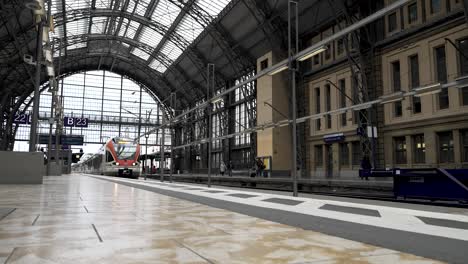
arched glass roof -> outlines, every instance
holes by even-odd
[[[220,13],[229,4],[230,0],[219,0],[215,1],[205,0],[52,0],[52,13],[55,19],[55,30],[52,36],[54,40],[55,57],[60,54],[59,49],[65,54],[69,51],[82,48],[87,48],[91,39],[102,35],[115,37],[114,43],[120,44],[132,54],[145,61],[146,65],[163,74],[171,64],[183,53],[186,48],[192,44],[203,31]],[[122,41],[129,38],[134,41]],[[63,41],[59,46],[59,39]]]

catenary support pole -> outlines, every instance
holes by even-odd
[[[36,53],[36,72],[35,81],[34,100],[32,116],[29,145],[29,152],[36,152],[37,136],[37,131],[39,110],[40,94],[40,87],[42,64],[42,53],[43,31],[44,23],[41,16],[41,20],[38,24],[37,30]]]
[[[207,70],[208,72],[207,77],[207,100],[208,104],[209,104],[207,109],[208,119],[208,128],[207,126],[208,137],[208,187],[211,187],[212,157],[212,137],[212,110],[213,106],[212,102],[209,101],[212,95],[212,90],[214,90],[214,74],[215,66],[214,64],[208,64]]]

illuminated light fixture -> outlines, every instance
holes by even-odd
[[[51,66],[47,66],[47,73],[49,77],[54,77],[55,75],[54,68]]]
[[[461,89],[467,87],[468,87],[468,75],[466,75],[461,77],[460,77],[456,79],[455,80],[455,87]]]
[[[304,61],[327,50],[327,48],[326,46],[322,46],[318,48],[309,52],[304,55],[303,55],[296,60],[300,61]]]
[[[116,166],[119,166],[120,165],[117,161],[116,164]]]
[[[212,99],[211,103],[214,104],[218,103],[223,101],[223,98],[221,97],[216,98]]]
[[[283,65],[285,66],[280,66],[280,67],[268,73],[268,75],[272,76],[289,68],[288,67],[287,65]]]
[[[416,97],[420,97],[426,95],[436,94],[441,92],[441,83],[438,83],[431,85],[414,89],[415,95]]]
[[[366,104],[361,104],[357,105],[354,107],[351,108],[354,110],[358,110],[356,111],[368,109],[372,107],[372,104],[368,103]]]
[[[399,92],[394,93],[387,95],[381,96],[379,99],[381,100],[380,104],[385,104],[395,102],[402,101],[404,97],[403,96],[403,92],[401,91]]]
[[[52,52],[50,48],[48,47],[44,48],[44,52],[43,50],[44,56],[46,61],[52,63],[53,61]]]

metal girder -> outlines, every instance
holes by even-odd
[[[287,25],[280,19],[273,21],[269,16],[271,13],[271,8],[267,1],[255,0],[241,0],[249,10],[255,19],[270,43],[272,50],[276,53],[282,56],[287,56],[287,39],[284,35],[282,31],[286,29]]]
[[[63,39],[66,39],[67,37],[67,27],[66,29],[67,23],[67,16],[65,5],[66,7],[65,0],[61,0],[62,4],[62,14],[61,12],[63,19]],[[67,49],[64,50],[64,54],[66,57],[67,53]],[[54,15],[55,17],[55,14]]]
[[[145,17],[148,19],[150,19],[151,13],[152,15],[156,8],[156,7],[159,3],[160,0],[151,0],[151,1],[148,5],[147,9],[144,16]],[[135,33],[135,39],[139,39],[141,33],[143,29],[143,25],[141,23]],[[133,49],[133,47],[130,47],[130,53]]]
[[[68,21],[69,22],[87,18],[92,17],[96,17],[100,16],[111,17],[114,15],[113,10],[107,9],[77,9],[73,10],[70,10],[67,12],[68,20],[63,20],[63,15],[59,14],[55,17],[55,26],[57,27]],[[188,47],[192,44],[188,41],[181,35],[174,31],[166,38],[178,46],[186,49],[189,59],[196,65],[203,65],[203,69],[207,63],[206,59],[202,58],[198,51],[197,52],[194,48]],[[152,29],[158,33],[164,36],[169,31],[168,27],[156,21],[150,20],[143,16],[137,14],[133,14],[125,11],[122,11],[117,14],[120,16],[139,23]],[[218,72],[217,74],[220,79],[224,81],[227,78]]]
[[[166,91],[167,92],[166,96],[170,94],[170,92],[176,90],[162,77],[154,78],[154,71],[147,67],[141,63],[138,64],[127,57],[120,54],[114,54],[106,52],[99,52],[84,54],[78,51],[76,54],[70,53],[62,63],[62,72],[65,72],[69,74],[90,70],[96,68],[101,57],[112,58],[118,60],[115,65],[109,67],[118,67],[112,71],[130,77],[134,80],[139,79],[139,82],[149,89],[153,89],[158,98],[163,98]],[[33,87],[25,85],[25,91],[22,95],[29,95],[32,88]],[[183,101],[185,106],[189,106],[190,98],[182,97],[178,97]],[[145,73],[146,77],[142,78],[135,78],[139,75],[131,72]],[[86,61],[92,58],[97,60],[93,63],[86,63]],[[130,64],[119,68],[119,63],[123,62]],[[42,81],[46,82],[47,80]]]
[[[218,23],[212,23],[214,19],[202,8],[198,4],[194,3],[188,11],[187,14],[191,16],[199,22],[205,30],[217,43],[223,51],[230,61],[234,71],[239,76],[249,71],[254,67],[255,63],[254,64],[255,59],[250,57],[247,51],[241,50],[240,47],[235,45],[235,42],[227,31]],[[168,0],[183,9],[184,4],[184,0]]]

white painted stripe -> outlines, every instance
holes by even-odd
[[[168,185],[161,185],[154,181],[150,183],[140,180],[136,180],[117,178],[111,178],[112,180],[136,184],[143,186],[147,186],[165,190],[184,193],[210,198],[242,204],[286,211],[338,220],[360,224],[364,224],[373,226],[423,234],[448,238],[468,241],[468,230],[430,225],[426,224],[415,216],[420,216],[459,221],[468,223],[468,216],[456,214],[441,213],[374,205],[318,199],[299,197],[287,197],[280,195],[248,191],[213,188],[208,189],[224,191],[221,193],[208,193],[203,191],[209,188],[198,186],[201,190],[185,190],[181,188],[171,188],[169,182],[164,183]],[[318,208],[326,204],[375,210],[379,211],[381,217],[376,217],[326,210],[322,210]],[[303,201],[303,203],[294,206],[262,201],[270,198],[277,198]],[[240,198],[226,195],[233,193],[240,193],[252,195],[256,195],[258,197],[244,198]],[[195,189],[194,185],[176,183],[176,185]],[[110,179],[110,177],[91,175],[94,177],[106,179]]]

